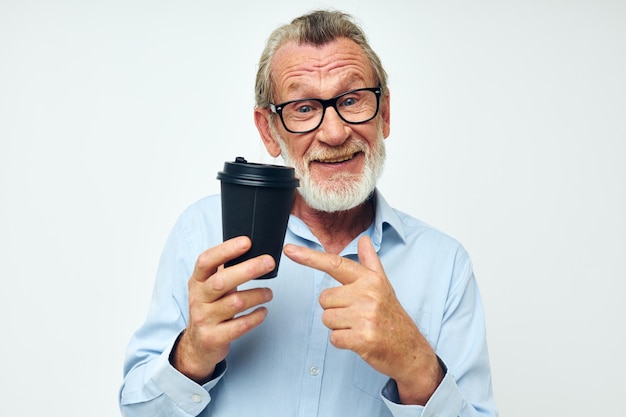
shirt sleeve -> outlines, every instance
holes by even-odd
[[[486,342],[484,311],[469,257],[462,247],[457,254],[453,275],[447,298],[441,330],[435,350],[446,373],[443,380],[425,406],[409,405],[401,405],[395,381],[389,380],[381,392],[382,399],[394,417],[496,417],[491,384],[491,373]]]
[[[227,368],[226,361],[221,362],[216,368],[216,376],[210,381],[203,385],[199,385],[175,369],[169,362],[170,348],[144,366],[144,372],[150,375],[146,383],[142,384],[139,395],[133,395],[130,389],[126,393],[122,392],[121,406],[123,415],[131,417],[156,416],[175,416],[186,417],[199,415],[207,406],[211,400],[210,390],[217,385],[225,373]]]
[[[187,281],[190,277],[198,255],[206,242],[194,242],[182,215],[167,239],[159,264],[148,314],[144,323],[134,334],[127,348],[124,366],[124,379],[120,392],[119,402],[122,415],[126,417],[186,417],[199,415],[211,401],[210,391],[220,380],[226,369],[225,363],[219,367],[217,376],[202,387],[176,370],[169,362],[170,353],[180,332],[186,327],[188,319],[187,294]]]
[[[438,416],[448,416],[452,417],[470,415],[475,414],[462,414],[460,410],[462,410],[465,402],[451,374],[446,372],[444,378],[426,406],[400,404],[397,386],[394,380],[389,380],[382,390],[381,394],[384,402],[391,412],[394,417],[415,417]],[[459,410],[457,413],[452,410]]]

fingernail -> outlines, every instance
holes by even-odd
[[[291,244],[287,244],[283,249],[283,252],[288,255],[291,254],[295,253],[296,249],[296,247],[295,246]]]
[[[248,238],[245,236],[242,236],[238,237],[236,242],[238,247],[238,248],[243,249],[247,247],[249,238]]]

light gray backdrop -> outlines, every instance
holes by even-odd
[[[1,325],[0,416],[62,415],[66,417],[116,416],[124,346],[145,316],[161,247],[178,214],[189,204],[219,189],[215,176],[224,161],[241,154],[252,160],[272,162],[264,153],[252,121],[255,63],[272,28],[311,8],[332,5],[358,16],[389,71],[392,95],[392,134],[388,140],[389,160],[380,185],[390,202],[461,240],[472,256],[486,306],[495,395],[503,416],[622,416],[625,366],[624,296],[626,112],[626,3],[620,0],[416,1],[345,0],[332,2],[156,1],[68,1],[0,0],[0,309]]]

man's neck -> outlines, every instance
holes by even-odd
[[[297,217],[301,219],[318,239],[326,252],[338,254],[355,238],[370,226],[374,218],[374,197],[370,198],[362,204],[352,209],[345,211],[329,213],[316,210],[307,205],[299,195],[296,195],[292,212]]]

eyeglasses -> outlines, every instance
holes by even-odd
[[[269,104],[270,110],[279,115],[285,129],[292,133],[308,133],[318,128],[322,123],[327,107],[333,107],[343,121],[350,124],[361,124],[370,121],[377,115],[382,91],[380,87],[374,88],[364,88],[352,90],[326,100],[313,98],[307,98],[290,101],[279,104]]]

